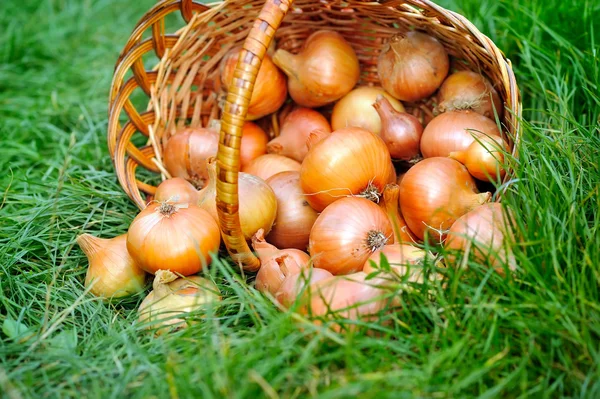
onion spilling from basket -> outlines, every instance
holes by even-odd
[[[493,117],[503,115],[500,97],[487,77],[471,71],[452,71],[449,54],[438,40],[419,31],[393,36],[380,53],[377,64],[380,86],[357,86],[361,72],[359,60],[352,46],[338,33],[322,29],[309,36],[297,55],[280,49],[265,57],[258,73],[240,143],[240,170],[238,183],[239,215],[242,233],[262,263],[254,286],[284,307],[321,318],[336,312],[347,318],[368,320],[397,303],[385,290],[401,283],[420,284],[437,275],[434,267],[428,273],[423,266],[439,264],[440,256],[422,248],[438,249],[449,265],[458,268],[475,262],[503,273],[517,268],[509,245],[513,239],[507,213],[499,203],[490,203],[492,192],[505,176],[510,146]],[[84,235],[77,240],[90,261],[86,284],[94,294],[108,299],[133,294],[144,290],[144,273],[155,275],[154,291],[143,301],[141,321],[156,319],[162,327],[183,327],[182,314],[220,300],[217,286],[195,275],[209,266],[221,244],[220,223],[216,209],[216,158],[219,140],[218,123],[200,128],[187,127],[173,133],[163,148],[163,170],[170,175],[157,189],[152,202],[133,220],[127,235],[106,240]],[[223,88],[231,87],[240,49],[235,47],[221,61],[219,78]],[[436,104],[429,115],[417,111],[420,104]],[[174,314],[169,320],[154,316],[160,309]],[[262,121],[280,120],[277,126]],[[164,304],[153,304],[161,297]]]

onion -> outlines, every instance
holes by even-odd
[[[434,258],[433,254],[422,249],[409,245],[404,245],[393,244],[386,245],[379,250],[373,253],[364,264],[363,271],[368,274],[380,271],[386,271],[382,268],[381,261],[382,254],[389,265],[392,272],[398,276],[403,277],[410,273],[407,281],[412,282],[423,282],[424,273],[422,268],[427,258]]]
[[[277,199],[277,215],[272,229],[267,237],[267,241],[280,248],[294,248],[305,250],[308,246],[310,231],[318,215],[316,211],[312,209],[306,200],[303,192],[300,186],[300,176],[299,172],[289,171],[287,172],[281,172],[268,179],[267,182],[273,190]]]
[[[280,131],[280,135],[272,140],[268,144],[268,152],[285,156],[293,159],[301,163],[308,152],[307,141],[310,133],[316,130],[326,135],[331,132],[331,128],[326,118],[318,112],[308,108],[297,108],[286,117]]]
[[[420,145],[422,154],[425,158],[436,157],[447,157],[452,152],[466,150],[469,145],[477,138],[484,136],[496,136],[500,137],[500,132],[495,122],[473,111],[452,111],[441,114],[433,119],[424,129]]]
[[[214,304],[221,300],[220,293],[215,284],[208,280],[198,276],[192,276],[185,278],[179,278],[172,272],[158,269],[153,284],[153,289],[141,303],[138,311],[139,315],[139,322],[145,324],[145,329],[154,329],[157,336],[167,332],[184,328],[189,324],[195,324],[186,317],[191,312],[196,312]]]
[[[261,264],[260,268],[256,277],[256,288],[262,292],[268,292],[275,295],[286,276],[299,273],[303,269],[307,267],[311,258],[304,252],[297,249],[280,249],[266,242],[264,238],[264,232],[261,228],[252,238],[252,245],[260,260]]]
[[[501,119],[503,109],[501,100],[497,92],[488,80],[480,74],[470,71],[459,71],[448,76],[441,86],[438,93],[438,105],[435,112],[440,113],[457,110],[471,110],[494,120],[496,112]]]
[[[199,188],[204,186],[208,177],[208,173],[206,167],[206,159],[217,155],[219,136],[217,132],[211,129],[203,128],[187,128],[170,137],[165,147],[163,156],[166,169],[173,177],[180,177],[186,179]]]
[[[285,75],[276,67],[268,54],[265,54],[258,73],[251,96],[246,119],[249,120],[255,120],[272,113],[278,110],[283,104],[287,97],[287,85]],[[234,77],[234,73],[241,48],[236,46],[226,54],[223,58],[220,65],[221,81],[225,89],[228,90]]]
[[[289,275],[284,279],[275,295],[275,297],[280,304],[286,308],[289,308],[304,291],[307,284],[310,286],[315,283],[322,280],[327,279],[333,276],[329,271],[323,269],[313,268],[304,268],[298,273]]]
[[[300,172],[300,180],[303,191],[306,195],[306,199],[313,209],[320,212],[327,206],[337,200],[349,195],[360,196],[377,202],[386,184],[391,180],[394,172],[389,153],[385,144],[379,136],[361,128],[343,128],[335,131],[311,147],[303,162]]]
[[[273,61],[288,77],[288,87],[291,98],[299,105],[312,108],[319,107],[333,102],[339,99],[349,92],[358,83],[360,72],[358,58],[352,48],[339,33],[327,30],[319,30],[308,37],[299,53],[295,55],[279,48],[274,54]]]
[[[446,235],[447,231],[458,218],[478,206],[490,200],[492,194],[488,192],[479,194],[474,181],[465,167],[458,162],[449,158],[436,157],[423,160],[408,170],[400,185],[400,204],[402,214],[410,230],[420,239],[425,239],[426,233],[437,242],[442,242]]]
[[[400,243],[404,242],[409,243],[416,242],[417,238],[410,230],[407,226],[406,223],[399,210],[399,196],[400,190],[397,184],[392,183],[387,185],[384,190],[382,199],[380,202],[380,207],[384,210],[390,221],[394,232],[392,242]]]
[[[168,201],[180,203],[196,203],[198,194],[198,192],[192,184],[182,178],[177,177],[165,180],[158,186],[153,199],[160,202]]]
[[[393,231],[390,221],[384,211],[377,205],[363,198],[348,197],[341,199],[330,205],[321,213],[314,224],[310,234],[309,245],[309,251],[315,267],[325,269],[335,275],[340,274],[347,274],[362,270],[365,262],[372,253],[386,244],[393,241]]]
[[[444,247],[447,252],[446,259],[448,263],[459,267],[456,256],[457,251],[467,256],[471,255],[473,259],[480,263],[494,268],[501,275],[505,275],[505,266],[510,270],[516,270],[516,262],[510,246],[514,239],[510,224],[512,216],[509,212],[505,212],[503,206],[499,203],[488,203],[475,208],[461,217],[451,226]]]
[[[144,270],[153,274],[158,270],[163,269],[168,266],[170,271],[186,276],[194,274],[211,264],[211,258],[219,249],[221,236],[218,226],[209,213],[193,204],[185,205],[164,202],[153,203],[139,213],[130,225],[127,236],[127,250],[136,263]]]
[[[270,186],[261,178],[245,173],[238,173],[239,214],[241,229],[246,240],[250,240],[255,233],[261,228],[266,232],[270,231],[275,219],[277,211],[277,201],[274,193]],[[218,224],[219,222],[216,204],[216,160],[212,157],[208,162],[209,180],[207,186],[198,193],[198,205],[209,213]]]
[[[505,177],[504,160],[504,154],[509,151],[508,144],[500,137],[491,137],[483,136],[470,144],[465,151],[458,151],[450,153],[449,157],[454,159],[464,164],[472,176],[480,180],[490,182],[498,182]]]
[[[392,158],[408,161],[413,161],[420,158],[420,142],[423,131],[423,127],[417,118],[410,114],[403,112],[399,112],[393,108],[388,99],[383,96],[378,96],[373,106],[381,119],[382,125],[380,135],[386,144]]]
[[[301,168],[301,164],[293,159],[281,155],[273,154],[265,154],[255,159],[247,165],[241,169],[243,172],[249,174],[259,177],[265,181],[275,174],[286,171],[299,171]]]
[[[85,280],[85,287],[90,288],[90,292],[96,296],[106,298],[119,298],[141,292],[144,288],[146,273],[140,268],[129,254],[126,247],[127,235],[125,234],[109,239],[104,239],[87,234],[83,234],[77,237],[77,243],[87,257],[89,264]]]
[[[447,52],[438,40],[423,33],[412,31],[403,35],[399,34],[392,37],[389,43],[383,50],[378,60],[378,71],[380,82],[385,90],[399,100],[414,102],[431,96],[440,86],[448,74],[449,68],[449,58]]]
[[[265,131],[253,122],[245,122],[242,131],[242,137],[240,147],[240,164],[242,168],[251,162],[251,161],[260,156],[266,154],[267,150],[268,137]]]
[[[378,97],[382,96],[387,99],[390,106],[397,111],[404,112],[404,108],[401,103],[383,90],[382,88],[365,86],[354,89],[335,104],[331,120],[333,130],[336,130],[347,127],[360,127],[378,135],[379,135],[382,127],[381,115],[372,107]]]

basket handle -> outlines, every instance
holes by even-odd
[[[238,176],[240,165],[240,150],[242,131],[255,81],[262,61],[277,29],[285,16],[293,0],[267,0],[246,39],[241,50],[231,83],[229,87],[222,115],[220,137],[217,158],[216,206],[223,240],[234,262],[241,265],[245,271],[257,271],[260,267],[260,262],[250,249],[242,232],[239,219]]]

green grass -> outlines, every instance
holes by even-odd
[[[278,310],[221,262],[211,272],[227,299],[214,317],[187,330],[156,339],[142,332],[135,321],[139,296],[108,305],[86,294],[82,285],[87,263],[73,239],[83,231],[107,237],[125,232],[137,211],[118,185],[106,150],[107,98],[114,63],[135,22],[154,1],[82,0],[3,0],[0,5],[0,204],[0,326],[0,391],[4,397],[295,397],[318,396],[326,398],[369,397],[600,397],[600,87],[600,2],[580,0],[572,3],[555,0],[442,0],[440,4],[466,15],[505,52],[513,62],[523,96],[524,116],[523,142],[515,176],[504,200],[516,213],[520,239],[514,250],[520,267],[519,277],[507,280],[481,270],[462,277],[451,275],[447,288],[433,287],[433,296],[420,291],[402,296],[405,305],[375,337],[364,332],[343,336],[315,327]],[[23,329],[20,339],[14,330]]]

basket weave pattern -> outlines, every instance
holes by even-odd
[[[488,77],[504,101],[505,110],[502,124],[509,140],[514,143],[519,141],[520,96],[511,64],[489,38],[482,34],[465,18],[425,0],[395,0],[376,2],[360,1],[298,0],[292,4],[291,0],[229,0],[208,6],[189,0],[163,0],[146,13],[138,23],[117,62],[110,94],[109,108],[108,147],[121,185],[139,208],[144,208],[148,199],[143,194],[152,195],[156,188],[136,177],[137,166],[162,175],[163,179],[170,176],[162,165],[162,150],[168,138],[183,126],[207,126],[214,120],[221,120],[221,131],[217,162],[217,207],[223,239],[233,259],[249,271],[255,271],[261,266],[250,250],[239,227],[237,185],[241,133],[254,83],[263,58],[275,40],[277,48],[298,52],[305,39],[316,30],[326,29],[338,31],[354,48],[361,64],[361,78],[359,84],[378,84],[377,60],[382,48],[393,35],[415,29],[436,37],[453,57],[453,68],[474,70]],[[219,77],[219,61],[233,46],[244,46],[228,93],[222,89]],[[165,34],[165,17],[180,12],[186,24],[174,34]],[[130,98],[138,87],[149,97],[146,110],[137,110]],[[261,122],[271,134],[277,134],[277,115],[264,118]],[[431,105],[424,103],[405,104],[411,112],[431,113]],[[154,68],[146,70],[142,57],[153,52],[158,59]],[[135,147],[133,140],[141,134],[147,137],[143,146]],[[151,34],[150,38],[142,40],[146,32]]]

